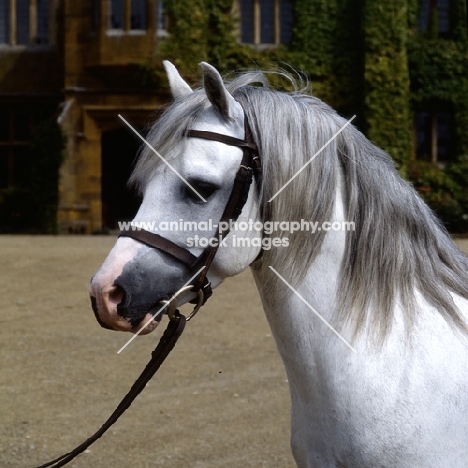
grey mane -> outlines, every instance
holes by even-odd
[[[271,90],[262,74],[255,72],[241,75],[225,85],[245,110],[261,155],[263,166],[263,177],[260,198],[263,220],[275,221],[307,219],[321,223],[331,219],[341,171],[343,175],[346,219],[355,223],[355,231],[347,233],[347,242],[336,309],[340,319],[351,323],[356,333],[368,325],[378,338],[384,338],[391,329],[396,303],[405,305],[409,330],[415,319],[415,291],[417,291],[451,323],[468,331],[452,298],[450,291],[468,299],[468,258],[453,242],[445,229],[411,186],[399,176],[389,155],[375,146],[350,124],[271,204],[266,202],[347,122],[319,99],[300,91],[285,93]],[[148,141],[164,155],[181,142],[200,114],[209,105],[204,92],[200,89],[173,103],[163,114],[148,134]],[[289,235],[289,248],[265,250],[262,261],[256,268],[267,268],[269,264],[288,272],[293,285],[300,282],[319,253],[326,232],[322,231],[311,235],[308,231]],[[150,150],[143,149],[132,177],[133,183],[144,184],[159,162]],[[265,271],[265,291],[279,287],[277,277]]]

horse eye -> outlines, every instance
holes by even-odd
[[[207,201],[219,187],[211,183],[203,181],[199,181],[195,180],[196,181],[189,181],[191,187],[185,184],[185,193],[187,197],[194,201],[202,202],[199,195]]]

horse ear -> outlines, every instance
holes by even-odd
[[[232,110],[236,104],[236,102],[232,96],[227,90],[219,73],[214,67],[205,62],[202,62],[198,65],[202,68],[204,76],[204,89],[209,100],[215,109],[224,120],[230,120],[233,114]]]
[[[188,94],[194,91],[190,87],[182,78],[178,72],[176,68],[171,62],[164,60],[163,62],[168,78],[171,91],[174,99]]]

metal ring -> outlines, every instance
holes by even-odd
[[[166,305],[167,309],[166,313],[171,321],[172,320],[174,319],[175,312],[177,309],[177,300],[178,299],[174,298],[171,301],[167,300],[161,300],[160,303]]]
[[[167,314],[170,320],[174,319],[175,312],[178,306],[178,302],[177,297],[184,293],[192,290],[194,286],[192,285],[187,285],[182,288],[172,295],[171,300],[162,300],[159,302],[168,306]],[[198,297],[198,302],[190,313],[186,318],[186,321],[189,321],[196,314],[203,304],[204,300],[204,294],[201,289],[197,291]]]
[[[202,290],[200,288],[197,292],[198,296],[198,302],[193,309],[191,313],[187,316],[186,321],[188,321],[192,319],[193,317],[198,311],[204,303],[204,294]]]

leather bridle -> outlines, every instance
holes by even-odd
[[[198,293],[202,291],[203,296],[200,303],[196,306],[196,310],[207,301],[212,294],[211,284],[207,277],[207,273],[220,245],[222,240],[229,232],[229,227],[220,232],[220,226],[231,226],[231,222],[236,221],[246,203],[251,183],[254,176],[259,187],[261,182],[261,163],[257,146],[254,141],[246,115],[244,111],[244,139],[240,139],[230,136],[210,131],[194,130],[187,130],[187,137],[204,139],[219,142],[242,149],[243,155],[241,162],[234,179],[233,187],[223,213],[218,223],[217,230],[213,237],[216,241],[209,244],[198,257],[194,255],[187,249],[162,236],[143,229],[135,230],[121,231],[119,237],[129,237],[157,250],[164,252],[187,266],[190,272],[196,272],[204,267],[192,285],[190,291]],[[173,297],[179,295],[178,291]]]
[[[119,237],[130,237],[146,245],[165,252],[188,267],[190,271],[199,271],[201,266],[205,266],[192,285],[184,287],[174,294],[171,301],[161,301],[166,304],[167,313],[170,319],[167,327],[153,353],[149,362],[130,390],[104,424],[90,437],[71,451],[36,468],[58,468],[67,464],[84,451],[108,430],[130,406],[159,368],[172,350],[183,331],[186,323],[212,294],[211,286],[207,277],[207,273],[219,247],[221,240],[220,223],[224,221],[231,225],[230,221],[236,221],[247,200],[250,186],[255,175],[259,187],[261,182],[261,167],[258,149],[253,140],[247,118],[244,112],[244,123],[245,133],[244,140],[213,132],[196,130],[188,130],[187,136],[216,141],[241,148],[243,152],[242,160],[235,177],[232,190],[215,234],[217,241],[210,245],[197,257],[188,250],[161,236],[142,229],[135,231],[122,231]],[[188,290],[198,293],[198,303],[192,312],[187,318],[179,313],[177,309],[177,297]],[[223,230],[223,235],[228,235],[229,229]]]

